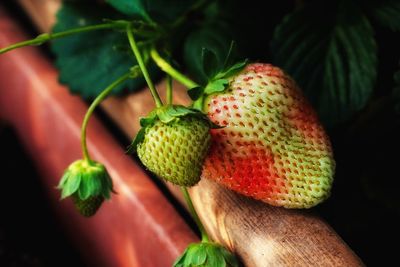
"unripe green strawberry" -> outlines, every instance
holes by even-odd
[[[202,176],[216,181],[239,193],[261,200],[275,206],[282,206],[288,208],[309,208],[321,202],[329,196],[332,183],[335,166],[330,142],[314,111],[305,99],[293,80],[280,69],[268,64],[249,64],[244,70],[230,78],[228,86],[224,92],[210,95],[205,100],[204,107],[211,121],[225,128],[212,130],[212,144],[204,165]]]
[[[210,142],[209,124],[203,119],[189,115],[180,118],[176,118],[170,122],[165,123],[160,120],[156,120],[152,126],[146,128],[143,141],[137,147],[137,154],[144,165],[152,172],[158,176],[177,185],[186,186],[193,186],[199,181],[204,160],[209,148]]]
[[[73,194],[72,197],[74,204],[76,208],[79,212],[82,215],[86,217],[90,217],[94,215],[100,207],[104,201],[104,197],[102,196],[92,196],[85,200],[80,199],[78,195],[79,194]]]
[[[112,181],[107,171],[103,165],[97,162],[86,160],[77,160],[68,167],[60,181],[58,187],[62,192],[61,199],[72,197],[76,208],[82,215],[88,217],[93,216],[100,207],[104,200],[110,198],[110,195],[113,190]]]

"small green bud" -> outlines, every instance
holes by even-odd
[[[102,203],[104,199],[110,199],[110,193],[113,192],[113,188],[112,181],[104,165],[97,162],[90,162],[86,160],[77,160],[70,165],[66,170],[57,187],[57,188],[61,190],[61,199],[68,197],[72,197],[77,208],[81,214],[88,217],[94,215],[95,213]]]
[[[232,253],[222,246],[218,244],[209,242],[202,242],[198,243],[190,244],[182,255],[176,261],[173,266],[176,267],[234,267],[240,267],[237,259]]]

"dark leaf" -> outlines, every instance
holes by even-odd
[[[137,134],[130,145],[129,145],[126,153],[136,153],[137,149],[137,147],[144,139],[146,127],[142,127]]]
[[[396,0],[375,0],[371,1],[367,1],[367,10],[369,14],[371,14],[374,19],[384,26],[389,28],[393,31],[400,31],[400,1]]]
[[[127,15],[137,18],[143,19],[147,22],[154,22],[162,24],[165,23],[171,23],[190,10],[197,1],[193,0],[187,0],[183,1],[175,0],[105,0],[110,4],[119,11]]]
[[[287,16],[276,29],[272,43],[272,52],[276,64],[286,70],[300,85],[309,99],[316,108],[322,120],[326,125],[331,126],[338,122],[344,121],[350,118],[358,111],[364,107],[371,95],[376,78],[377,58],[377,51],[372,29],[369,22],[359,9],[348,2],[344,2],[343,6],[338,7],[337,12],[331,13],[333,7],[315,4],[311,7],[307,5],[300,10]]]
[[[120,12],[127,15],[142,18],[146,20],[147,21],[151,21],[143,3],[143,0],[106,0],[106,3],[107,2]]]
[[[203,48],[202,53],[202,59],[203,71],[205,75],[206,75],[208,79],[212,79],[214,76],[218,71],[220,66],[220,61],[219,63],[216,53],[206,48]]]
[[[215,54],[218,63],[212,65],[216,65],[219,70],[223,69],[226,57],[229,51],[230,44],[232,40],[225,26],[219,24],[215,25],[209,25],[193,31],[186,39],[184,46],[184,61],[190,73],[198,83],[205,85],[209,79],[203,69],[203,61],[202,52],[204,48]]]
[[[197,87],[195,87],[188,90],[187,92],[190,98],[194,101],[198,99],[203,93],[204,92],[204,88],[199,86]]]
[[[86,98],[93,98],[119,77],[129,71],[132,66],[136,65],[136,61],[131,51],[124,31],[108,30],[101,30],[88,33],[82,33],[53,41],[52,50],[57,55],[56,64],[60,71],[60,81],[67,84],[72,92],[77,93]],[[57,23],[52,31],[57,32],[77,27],[102,23],[104,18],[113,19],[123,19],[121,15],[106,6],[99,5],[95,7],[93,3],[64,3],[57,15]],[[131,91],[142,88],[145,83],[142,78],[128,80],[113,90],[113,93],[120,93],[125,89]],[[151,72],[156,74],[156,67],[151,65]]]

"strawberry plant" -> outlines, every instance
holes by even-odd
[[[136,153],[146,168],[163,180],[180,186],[191,213],[202,235],[201,243],[190,245],[173,266],[239,266],[238,261],[232,252],[211,241],[194,208],[186,187],[196,185],[200,179],[211,179],[234,191],[275,206],[290,208],[310,208],[329,198],[336,166],[331,143],[324,127],[334,135],[344,125],[360,125],[375,95],[380,93],[374,88],[378,75],[378,43],[374,35],[374,26],[380,24],[394,31],[400,30],[400,6],[398,1],[312,1],[289,1],[281,6],[281,11],[267,19],[262,8],[237,1],[183,1],[108,0],[104,1],[65,1],[57,16],[57,21],[52,33],[41,34],[35,38],[0,49],[0,54],[26,45],[40,45],[51,40],[56,64],[60,72],[60,81],[68,85],[71,91],[92,102],[82,123],[82,159],[69,165],[59,184],[62,198],[72,197],[77,208],[84,216],[93,216],[104,201],[113,195],[112,181],[103,165],[92,160],[86,145],[86,127],[95,108],[110,94],[121,94],[138,90],[147,84],[155,103],[153,111],[140,120],[141,129],[128,148],[128,152]],[[184,85],[193,103],[187,107],[173,103],[173,79]],[[167,78],[167,101],[163,104],[154,82],[161,77]],[[389,93],[394,106],[398,106],[398,93]],[[275,65],[253,62],[260,58],[271,60]],[[287,13],[286,6],[295,6],[294,11]]]

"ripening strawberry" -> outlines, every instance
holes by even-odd
[[[229,78],[229,83],[224,92],[210,95],[205,99],[204,108],[212,122],[225,128],[211,130],[212,144],[204,165],[202,176],[216,181],[239,193],[261,200],[275,206],[282,206],[288,208],[309,208],[319,203],[328,197],[332,183],[335,166],[330,142],[314,111],[305,99],[293,80],[280,69],[268,64],[249,64],[240,73]]]
[[[143,137],[140,133],[134,142],[134,146],[141,161],[149,170],[161,178],[181,186],[194,186],[200,179],[203,163],[209,149],[211,137],[210,134],[210,123],[206,116],[197,111],[191,110],[181,106],[166,106],[154,111],[151,119],[146,120],[147,126],[143,128]],[[157,117],[154,116],[157,112]]]

